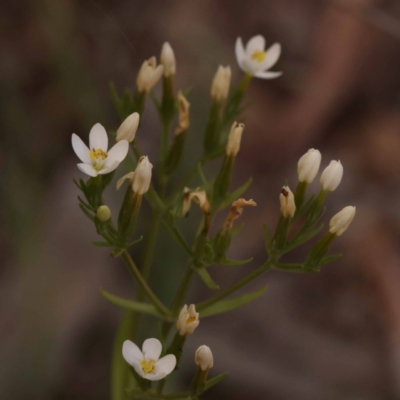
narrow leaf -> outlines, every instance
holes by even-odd
[[[321,266],[332,262],[342,257],[342,255],[340,254],[336,254],[334,255],[328,256],[323,258],[319,264]]]
[[[92,221],[94,221],[95,218],[94,217],[82,204],[79,204],[79,206],[86,216]]]
[[[229,374],[230,373],[222,373],[224,374],[217,375],[217,376],[213,378],[208,380],[205,384],[203,392],[210,389],[211,388],[226,378]]]
[[[253,260],[253,257],[250,258],[245,260],[231,260],[226,258],[222,260],[221,259],[218,263],[225,266],[239,266],[247,264]]]
[[[220,301],[207,307],[203,310],[199,310],[201,317],[205,317],[230,311],[240,307],[256,299],[262,295],[266,291],[267,286],[263,286],[262,288],[255,291],[232,299]]]
[[[320,232],[324,226],[323,224],[322,224],[317,227],[303,234],[298,237],[293,238],[285,248],[284,251],[286,252],[308,241]]]
[[[158,312],[158,310],[151,304],[134,301],[128,300],[112,295],[104,290],[100,290],[103,297],[111,303],[126,310],[138,312],[148,314],[164,319],[164,316]]]
[[[297,272],[302,273],[306,273],[309,272],[305,269],[303,264],[294,264],[278,263],[272,268],[290,272]]]
[[[212,290],[217,290],[220,288],[219,287],[212,279],[208,272],[205,268],[195,268],[195,270],[208,288]]]

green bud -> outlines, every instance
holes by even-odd
[[[203,142],[204,150],[204,155],[208,157],[212,155],[218,149],[219,145],[220,136],[221,128],[221,121],[222,103],[214,100],[211,105],[208,118],[206,125],[205,133]]]
[[[308,256],[304,265],[306,269],[311,270],[319,270],[319,265],[325,255],[329,249],[336,237],[334,233],[327,232],[315,245],[311,250]]]
[[[111,217],[111,212],[109,207],[105,205],[103,205],[98,208],[96,216],[102,222],[107,222]]]
[[[213,196],[213,205],[218,205],[224,200],[228,193],[231,182],[232,175],[234,162],[235,157],[225,155],[220,171],[214,183]]]
[[[128,186],[121,209],[119,214],[118,221],[118,232],[121,240],[126,240],[133,232],[135,225],[138,213],[140,209],[142,199],[142,195],[135,193],[132,189],[132,185],[128,185]]]

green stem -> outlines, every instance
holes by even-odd
[[[248,284],[272,267],[270,261],[266,261],[266,262],[250,274],[241,280],[227,288],[219,294],[197,305],[197,311],[203,310],[235,292],[241,288]]]
[[[163,314],[167,316],[171,315],[170,311],[164,305],[158,298],[154,293],[145,280],[134,262],[126,250],[122,253],[122,257],[124,261],[132,275],[135,279],[139,286],[145,293],[157,309]]]

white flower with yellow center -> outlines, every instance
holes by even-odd
[[[160,359],[162,348],[161,342],[155,338],[151,338],[144,341],[141,351],[137,345],[127,339],[123,344],[122,353],[125,360],[128,364],[130,364],[141,377],[153,381],[160,380],[164,378],[173,371],[176,365],[176,359],[175,355],[171,354],[165,356]]]
[[[121,140],[108,151],[108,137],[105,129],[101,124],[97,123],[92,128],[89,135],[89,142],[90,148],[88,148],[82,140],[75,134],[72,135],[72,146],[76,154],[83,163],[77,164],[77,165],[80,170],[91,177],[95,177],[98,175],[107,174],[115,170],[118,166],[125,158],[129,149],[129,143],[125,140]]]
[[[199,313],[196,312],[195,305],[191,304],[190,306],[184,305],[179,315],[177,322],[177,328],[181,336],[184,336],[192,334],[199,324]]]
[[[258,78],[269,79],[277,78],[282,75],[282,72],[268,72],[267,70],[274,66],[281,54],[281,46],[278,42],[270,46],[265,52],[265,37],[258,35],[251,38],[248,42],[245,48],[240,37],[236,40],[235,50],[237,62],[242,70],[247,73]]]

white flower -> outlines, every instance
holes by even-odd
[[[218,68],[213,80],[211,88],[211,98],[219,102],[222,102],[227,99],[230,87],[231,75],[231,70],[230,66],[224,67],[221,64]]]
[[[338,236],[342,235],[346,231],[350,225],[355,216],[356,208],[352,206],[348,206],[343,208],[340,212],[333,216],[330,222],[330,227],[329,232]]]
[[[174,52],[172,48],[168,42],[165,42],[163,45],[160,58],[160,61],[164,68],[164,76],[166,77],[175,75],[176,71],[176,62]]]
[[[323,190],[330,191],[334,191],[339,185],[342,179],[343,173],[343,167],[340,162],[341,161],[336,161],[332,160],[322,173],[320,178],[320,182],[322,186]]]
[[[125,119],[120,126],[117,131],[116,136],[116,141],[125,140],[129,141],[127,142],[131,142],[134,140],[139,124],[140,117],[138,113],[134,112]]]
[[[151,338],[144,341],[141,351],[136,344],[128,340],[123,343],[122,352],[124,358],[127,363],[130,364],[141,377],[153,381],[160,380],[162,379],[173,371],[176,365],[176,357],[172,354],[167,355],[159,359],[162,349],[161,342],[155,338]]]
[[[213,367],[213,355],[210,348],[208,346],[204,345],[198,348],[195,354],[195,363],[200,367],[202,371],[205,371]]]
[[[77,164],[77,165],[80,170],[91,177],[95,177],[99,174],[107,174],[115,170],[118,166],[125,158],[128,152],[129,144],[126,140],[122,140],[115,144],[107,153],[108,145],[108,137],[104,128],[101,124],[97,123],[92,128],[89,135],[89,140],[90,150],[76,134],[72,134],[72,146],[76,154],[83,163]]]
[[[318,173],[321,161],[321,153],[317,150],[312,148],[299,159],[298,164],[298,176],[299,182],[305,182],[309,184],[312,183]]]
[[[125,175],[118,180],[116,186],[118,190],[126,179],[129,179],[132,185],[132,189],[136,194],[140,195],[144,195],[149,189],[151,182],[153,165],[149,161],[148,156],[142,156],[139,160],[136,170]]]
[[[177,328],[181,336],[189,335],[192,334],[199,324],[199,313],[196,312],[195,305],[191,304],[190,306],[184,305],[179,315],[177,322]]]
[[[267,72],[279,59],[281,52],[281,46],[278,42],[274,44],[265,52],[265,37],[258,35],[251,38],[248,42],[245,49],[242,40],[240,36],[236,41],[235,49],[237,62],[242,70],[247,73],[258,78],[271,79],[276,78],[282,75],[282,72]]]
[[[156,57],[152,57],[148,60],[144,61],[138,74],[136,82],[139,93],[144,91],[147,93],[155,86],[161,77],[163,73],[163,69],[164,69],[163,65],[156,66]]]
[[[231,128],[226,147],[226,155],[235,157],[239,151],[240,147],[242,132],[243,134],[244,124],[240,123],[234,122]]]
[[[292,192],[288,186],[284,186],[279,197],[281,206],[281,211],[284,218],[289,218],[287,217],[293,218],[294,215],[296,210],[296,207],[293,193]]]

